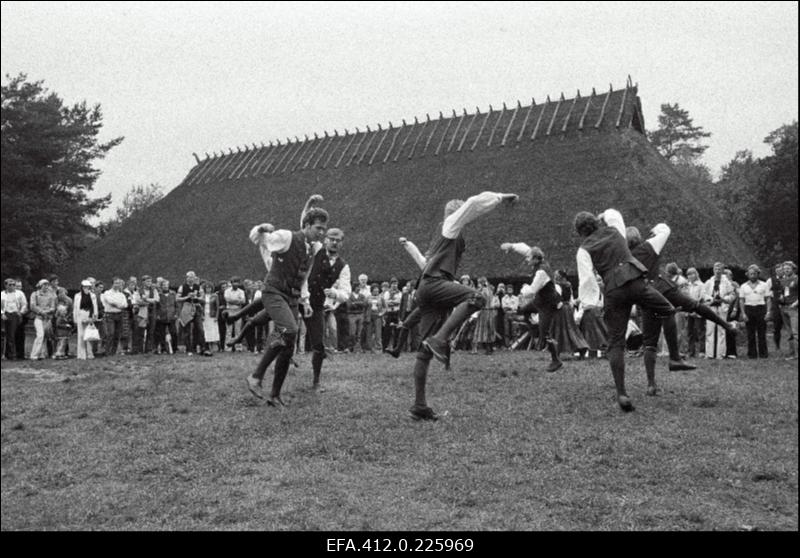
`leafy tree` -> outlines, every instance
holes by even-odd
[[[6,76],[8,83],[2,86],[0,125],[2,136],[1,216],[0,257],[3,276],[19,276],[25,280],[35,279],[56,268],[72,254],[84,246],[86,235],[93,230],[87,220],[108,205],[111,196],[92,198],[88,197],[100,173],[93,165],[95,160],[103,157],[123,140],[121,136],[104,143],[99,142],[97,137],[103,125],[100,104],[89,107],[85,101],[67,107],[58,95],[44,88],[43,81],[29,82],[25,73],[14,77]]]
[[[116,210],[116,216],[108,221],[101,223],[98,229],[98,235],[104,236],[124,223],[125,221],[161,199],[165,195],[163,186],[157,183],[152,183],[148,186],[140,185],[133,186],[126,194],[120,206]]]
[[[694,163],[709,146],[701,144],[702,138],[710,137],[711,133],[704,131],[702,127],[693,125],[693,120],[689,115],[688,111],[679,107],[678,103],[672,104],[661,104],[661,113],[658,117],[658,129],[647,134],[650,141],[663,156],[671,162]]]

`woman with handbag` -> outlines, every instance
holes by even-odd
[[[94,322],[98,315],[98,307],[97,300],[91,281],[84,279],[81,283],[81,290],[74,296],[73,313],[74,323],[77,329],[77,359],[94,359],[91,341],[100,341],[100,336]]]
[[[30,360],[39,360],[47,358],[47,348],[48,342],[52,336],[52,322],[55,312],[57,299],[56,294],[51,288],[48,280],[42,279],[37,284],[37,289],[31,295],[29,308],[34,317],[34,324],[36,333],[36,337],[33,344],[30,355]]]

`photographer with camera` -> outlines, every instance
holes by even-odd
[[[202,300],[199,283],[196,275],[192,270],[186,273],[186,282],[178,288],[176,300],[180,307],[179,314],[182,336],[185,341],[186,354],[191,355],[199,345],[200,348],[199,354],[206,356],[212,356],[212,354],[205,346],[205,339],[203,327],[203,319]]]
[[[735,288],[724,272],[724,263],[716,262],[713,267],[713,275],[703,286],[702,300],[708,306],[719,316],[726,320],[729,310],[729,306],[735,298]],[[724,359],[726,354],[726,330],[710,320],[706,320],[706,358]]]

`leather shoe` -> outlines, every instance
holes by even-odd
[[[635,408],[632,403],[629,397],[625,395],[619,395],[618,398],[618,403],[623,412],[631,412],[635,410]]]
[[[267,400],[267,404],[270,406],[275,407],[285,407],[286,405],[279,396],[272,396]]]
[[[261,399],[264,399],[264,395],[262,389],[262,385],[261,381],[249,374],[246,379],[249,391],[255,396]]]
[[[678,361],[669,361],[669,371],[682,371],[695,370],[697,367],[694,365],[690,364],[683,360]]]
[[[436,421],[439,417],[429,406],[415,405],[410,408],[409,411],[411,415],[414,420],[425,420]]]
[[[559,360],[555,360],[557,361],[551,361],[551,362],[546,369],[547,372],[554,372],[563,367],[563,362]]]
[[[447,343],[440,341],[433,337],[430,337],[423,341],[422,345],[430,350],[434,357],[447,367],[449,367],[450,360],[449,347]]]

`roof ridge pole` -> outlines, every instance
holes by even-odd
[[[448,132],[453,120],[457,116],[455,111],[453,108],[453,116],[448,119],[447,125],[442,135],[433,156],[438,156],[442,146],[447,133]]]
[[[311,146],[313,142],[310,141],[308,136],[309,135],[305,134],[305,138],[302,144],[301,148],[296,156],[296,162],[291,166],[290,173],[294,173],[301,164],[307,152],[311,151]]]
[[[354,141],[359,132],[357,127],[355,133],[345,147],[339,158],[333,168],[338,168],[345,155]],[[348,133],[347,128],[344,132]]]
[[[631,87],[627,86],[623,92],[620,108],[617,119],[614,127],[619,128],[624,111],[626,103],[627,95]],[[630,75],[629,78],[630,81]]]
[[[516,139],[517,143],[521,141],[528,122],[531,114],[532,114],[533,109],[536,104],[533,96],[532,99],[531,104],[524,120],[521,128]]]
[[[466,109],[462,108],[463,112],[462,116],[458,120],[457,125],[449,144],[446,152],[450,152],[454,144],[458,133],[460,129],[463,122],[467,115]]]
[[[392,152],[397,139],[397,138],[405,125],[405,120],[403,120],[403,125],[399,128],[397,130],[393,136],[392,135],[392,140],[389,147],[387,152],[382,162],[384,164],[387,162]]]
[[[369,161],[368,164],[370,166],[372,165],[375,157],[379,151],[383,144],[391,129],[392,129],[392,124],[390,120],[389,126],[384,133]],[[379,123],[379,125],[379,131],[381,128]]]
[[[302,150],[303,146],[303,142],[295,135],[296,144],[297,148],[292,152],[291,156],[287,159],[285,164],[282,169],[278,173],[276,167],[276,174],[283,174],[288,168],[292,161],[298,153]]]
[[[489,106],[489,110],[486,115],[486,118],[484,119],[476,137],[469,151],[474,151],[476,147],[484,129],[493,111],[491,103]]]
[[[606,108],[612,92],[613,92],[613,86],[610,84],[609,92],[606,94],[606,98],[603,103],[599,117],[593,127],[598,130],[604,117]]]
[[[436,131],[440,123],[443,118],[442,112],[440,111],[439,119],[436,120],[433,128],[427,140],[424,148],[422,154],[421,152],[421,157],[424,157],[426,153],[432,138]],[[429,114],[427,119],[430,120]]]
[[[553,126],[559,110],[561,103],[565,100],[563,92],[562,92],[558,102],[557,103],[553,115],[546,131],[546,136],[550,136],[551,132]]]
[[[255,157],[258,148],[253,143],[253,151],[249,152],[249,156],[246,156],[232,172],[229,176],[229,179],[233,179],[238,178],[238,176],[247,166]]]
[[[260,162],[262,157],[268,152],[269,148],[261,142],[261,146],[256,149],[256,154],[244,167],[238,174],[235,178],[243,178],[248,176],[247,173],[248,170],[252,170],[257,163]]]
[[[591,101],[595,98],[596,94],[595,88],[593,86],[591,95],[588,99],[583,111],[581,118],[579,121],[578,130],[583,131],[585,118],[591,105]]]
[[[204,177],[204,182],[208,182],[214,178],[216,174],[225,163],[226,155],[222,152],[217,156],[215,151],[216,162],[215,164]]]
[[[283,163],[290,151],[294,150],[294,145],[292,144],[290,139],[287,137],[286,149],[284,149],[280,157],[277,161],[274,167],[271,166],[269,170],[271,171],[270,174],[274,174]]]
[[[363,160],[368,152],[374,140],[378,133],[378,131],[372,132],[370,129],[369,125],[367,125],[366,130],[367,135],[370,135],[370,138],[361,156],[356,164],[360,165]],[[379,127],[380,130],[380,124]]]
[[[321,140],[316,132],[314,134],[314,140],[315,146],[313,150],[310,154],[308,158],[303,166],[303,170],[307,169],[309,164],[316,154],[321,144]]]
[[[347,162],[345,166],[349,167],[358,154],[360,148],[369,133],[369,127],[367,127],[367,130],[358,143],[355,147],[354,152]],[[356,134],[360,133],[359,132],[358,128],[356,128]]]
[[[563,125],[561,129],[562,134],[566,133],[568,123],[577,102],[580,98],[580,92],[578,89],[577,94],[572,103],[564,120]]]
[[[267,159],[260,165],[255,174],[256,176],[268,174],[268,172],[274,163],[278,160],[288,147],[288,144],[282,144],[279,138],[275,147],[273,151]]]
[[[413,132],[413,126],[411,126],[408,133],[401,144],[401,145],[398,151],[393,159],[393,163],[397,161],[405,146],[409,137],[410,137]],[[403,118],[403,127],[405,127],[406,126],[406,122]]]
[[[543,116],[547,108],[551,102],[549,95],[547,95],[546,100],[539,115],[530,139],[532,142],[536,138]]]
[[[199,165],[202,162],[196,153],[197,152],[192,152],[192,154],[195,159],[197,164]]]
[[[457,149],[457,152],[461,152],[464,144],[473,125],[479,114],[480,114],[479,107],[476,106],[476,112],[473,117],[470,121]]]
[[[504,101],[503,103],[503,107],[499,116],[493,127],[491,132],[487,143],[487,147],[491,146],[491,144],[497,128],[503,117],[507,109]]]
[[[509,123],[507,127],[504,135],[500,145],[502,147],[506,146],[507,139],[516,117],[518,112],[521,107],[520,101],[518,99],[517,105],[513,112]]]
[[[199,183],[205,176],[209,171],[211,167],[216,161],[216,155],[210,157],[205,161],[205,165],[203,167],[198,173],[191,181],[192,184]]]
[[[332,143],[334,139],[338,134],[333,136],[329,136],[328,132],[324,130],[324,135],[322,139],[322,144],[324,146],[314,164],[311,170],[315,169],[322,159],[324,158],[325,154]]]
[[[221,154],[218,155],[216,151],[213,151],[211,162],[205,172],[203,173],[202,178],[203,182],[206,182],[208,178],[213,171],[220,163],[221,158]],[[198,176],[198,182],[201,180]]]
[[[410,152],[408,158],[409,160],[412,159],[414,153],[417,145],[428,124],[430,120],[428,116],[428,119],[424,122],[422,127],[419,132],[413,144]],[[415,115],[415,126],[418,125],[418,120]]]
[[[338,136],[338,133],[335,129],[335,137],[338,137],[338,141],[334,144],[325,162],[322,166],[323,169],[327,168],[327,167],[331,160],[336,150],[345,140],[348,134],[347,130],[345,130],[345,135],[341,136]]]

